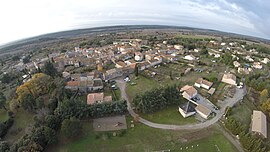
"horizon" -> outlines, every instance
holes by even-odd
[[[85,30],[98,28],[102,29],[115,27],[136,26],[156,26],[172,28],[172,27],[175,28],[183,29],[186,28],[196,29],[203,30],[210,30],[218,32],[223,32],[229,34],[234,34],[240,36],[244,36],[256,38],[267,40],[269,40],[270,42],[270,39],[258,37],[249,35],[241,34],[230,32],[222,31],[214,29],[210,29],[197,27],[183,26],[165,25],[152,25],[148,24],[142,25],[144,24],[140,24],[136,25],[135,24],[131,25],[117,25],[99,26],[97,27],[81,28],[67,30],[54,32],[48,33],[46,33],[29,37],[27,37],[20,39],[12,41],[2,44],[0,44],[0,49],[9,46],[13,45],[13,43],[17,43],[22,41],[35,38],[40,37],[47,35],[55,34],[65,32],[69,32],[79,30]],[[150,27],[149,29],[151,29]]]
[[[161,0],[154,1],[154,0],[145,1],[141,0],[134,2],[129,0],[122,2],[120,0],[102,1],[94,0],[89,2],[82,0],[61,0],[56,2],[51,0],[47,0],[42,2],[37,2],[33,0],[20,1],[15,0],[5,1],[0,7],[0,16],[2,20],[0,31],[1,35],[0,42],[0,46],[5,45],[13,42],[46,34],[74,30],[100,27],[134,25],[152,25],[175,26],[215,30],[224,32],[250,36],[266,39],[270,40],[270,32],[268,28],[270,24],[269,12],[270,8],[270,2],[264,0],[254,1],[252,5],[245,3],[240,0],[221,0],[207,1],[197,0],[193,1],[189,0],[185,1],[181,0],[169,0],[165,1]]]

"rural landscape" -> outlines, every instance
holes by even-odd
[[[0,46],[0,152],[82,152],[86,151],[101,152],[191,152],[263,152],[270,151],[269,127],[270,107],[270,40],[212,30],[173,26],[136,25],[132,26],[118,26],[94,28],[62,32],[43,35]]]

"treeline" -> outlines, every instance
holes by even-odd
[[[126,101],[116,101],[108,103],[104,103],[91,105],[87,105],[86,102],[78,101],[75,94],[74,96],[70,91],[64,89],[64,82],[61,78],[57,77],[53,79],[49,76],[41,73],[33,76],[31,80],[18,88],[16,92],[17,94],[17,99],[14,99],[9,102],[10,106],[10,110],[13,109],[12,111],[16,112],[18,108],[22,107],[35,115],[33,124],[27,128],[25,135],[13,143],[8,143],[4,141],[0,142],[0,150],[3,151],[16,152],[33,151],[37,152],[45,150],[47,145],[57,142],[57,134],[60,130],[64,132],[70,132],[69,136],[74,135],[78,135],[80,132],[80,126],[77,122],[83,119],[88,119],[107,116],[123,114],[127,113],[127,106]],[[46,100],[45,96],[49,97]],[[74,131],[74,128],[79,129]],[[4,131],[5,133],[8,131]],[[1,130],[1,124],[0,127]]]
[[[12,126],[14,122],[14,121],[13,117],[9,117],[8,120],[7,120],[3,122],[4,123],[0,122],[0,138],[2,138],[6,135],[8,131]]]
[[[60,130],[63,121],[67,122],[67,120],[72,120],[73,118],[78,119],[82,119],[98,117],[113,115],[124,114],[127,112],[127,106],[126,101],[118,101],[110,103],[95,104],[90,106],[85,103],[79,102],[81,101],[77,101],[70,99],[72,100],[66,100],[60,103],[55,109],[53,113],[46,115],[42,117],[35,117],[35,121],[33,126],[27,134],[26,134],[15,143],[9,147],[8,145],[7,150],[11,152],[34,151],[38,152],[40,151],[44,151],[47,145],[57,142],[56,133]],[[2,146],[6,147],[6,143]],[[65,127],[68,125],[64,125]]]
[[[266,47],[261,45],[255,44],[251,44],[253,45],[247,45],[246,48],[247,50],[254,49],[259,52],[261,53],[270,54],[270,48],[268,47]]]
[[[267,151],[267,147],[266,146],[260,138],[258,138],[250,133],[249,132],[248,128],[240,123],[240,122],[231,117],[227,117],[227,121],[225,123],[225,127],[231,131],[233,133],[231,134],[237,135],[239,136],[239,140],[244,149],[248,150],[246,151],[257,152],[263,152]]]
[[[170,105],[179,105],[183,100],[180,95],[180,93],[176,86],[175,85],[173,86],[169,86],[165,88],[154,89],[150,91],[145,92],[144,94],[138,95],[133,99],[133,103],[135,108],[138,112],[147,113],[149,113],[157,111],[166,107]]]
[[[270,87],[270,80],[268,79],[262,78],[266,76],[261,73],[256,73],[250,76],[246,76],[245,81],[247,85],[251,87],[257,91],[262,91],[264,89],[268,89],[269,91]]]

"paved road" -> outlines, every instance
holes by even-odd
[[[173,130],[191,130],[202,129],[208,127],[213,124],[217,122],[218,120],[222,118],[223,114],[225,113],[226,107],[231,107],[237,103],[239,101],[243,99],[243,98],[246,94],[245,88],[241,89],[236,88],[236,92],[233,98],[227,98],[225,102],[226,104],[219,110],[217,112],[215,117],[202,123],[193,124],[181,125],[177,125],[161,124],[152,122],[142,118],[137,114],[136,114],[132,108],[131,102],[130,101],[127,95],[126,90],[126,82],[123,79],[117,80],[116,81],[121,92],[122,99],[127,100],[128,110],[131,116],[135,118],[140,122],[150,127],[162,129]]]

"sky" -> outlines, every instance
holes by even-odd
[[[270,39],[270,0],[2,0],[0,7],[0,45],[13,41],[43,34],[74,29],[88,28],[93,27],[121,25],[163,25],[184,26],[211,29],[253,36]]]

